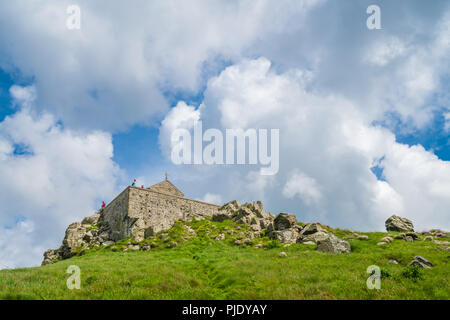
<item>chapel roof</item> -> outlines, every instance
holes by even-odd
[[[172,183],[168,180],[168,175],[166,172],[166,175],[165,180],[158,183],[147,188],[149,190],[165,194],[178,196],[179,197],[184,197],[184,194]]]

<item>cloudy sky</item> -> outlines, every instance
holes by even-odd
[[[218,203],[234,199],[245,201],[263,200],[265,209],[273,213],[293,212],[300,221],[318,221],[335,226],[364,231],[383,230],[386,218],[395,213],[412,219],[418,231],[435,227],[450,229],[450,5],[447,0],[421,1],[252,0],[232,1],[117,1],[15,0],[0,3],[0,268],[39,266],[45,249],[59,247],[67,225],[95,212],[102,200],[110,201],[135,178],[146,186],[161,181],[168,170],[171,179],[188,197]],[[277,175],[261,176],[257,165],[174,165],[170,159],[171,133],[176,128],[190,129],[200,120],[205,128],[280,129],[280,166]],[[377,4],[381,10],[381,29],[369,30],[366,25],[368,5]],[[77,4],[81,11],[80,29],[67,29],[67,7]]]

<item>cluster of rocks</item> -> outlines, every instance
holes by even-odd
[[[428,231],[422,231],[421,234],[426,235],[430,235],[436,237],[443,237],[447,235],[448,234],[444,231],[439,229],[432,229]]]
[[[56,261],[70,258],[81,250],[96,247],[103,245],[108,246],[114,243],[114,242],[110,240],[110,234],[107,227],[101,221],[101,213],[97,213],[84,219],[80,222],[71,223],[66,230],[62,245],[57,249],[49,249],[44,254],[44,258],[42,265],[52,264]]]
[[[388,236],[384,237],[383,237],[380,242],[377,243],[377,245],[384,245],[390,243],[394,240],[392,237]]]
[[[340,253],[351,252],[350,244],[348,242],[328,233],[328,230],[322,228],[319,223],[309,223],[302,226],[298,224],[295,215],[287,213],[281,213],[276,216],[263,210],[263,205],[260,201],[247,203],[241,205],[235,200],[227,203],[219,209],[218,213],[212,216],[212,221],[223,221],[228,219],[240,224],[249,225],[254,232],[261,232],[265,230],[269,238],[288,244],[292,243],[317,244],[317,250],[325,252]],[[239,239],[234,243],[238,245],[246,243],[250,243],[250,239]]]
[[[395,239],[401,240],[405,240],[407,242],[412,242],[419,239],[418,234],[414,232],[414,227],[412,221],[406,218],[400,217],[396,215],[392,215],[392,216],[388,218],[385,222],[386,230],[389,232],[404,232],[398,235],[393,235],[387,236],[382,238],[380,242],[377,243],[377,245],[384,245],[390,243]]]
[[[421,240],[418,234],[413,232],[406,232],[408,233],[403,233],[395,235],[386,236],[382,238],[380,242],[376,243],[379,245],[384,245],[393,242],[395,238],[395,240],[403,240],[407,242],[412,242],[417,240]],[[424,241],[433,241],[432,237],[428,236],[424,238]],[[436,243],[440,243],[439,241],[435,241]],[[443,244],[447,244],[445,243],[443,242]]]
[[[253,202],[249,202],[241,205],[238,201],[234,200],[225,204],[219,209],[217,213],[212,215],[212,221],[221,222],[226,220],[230,220],[240,224],[249,226],[252,231],[250,232],[240,232],[241,236],[235,240],[235,245],[242,245],[244,244],[249,245],[252,243],[252,239],[259,235],[263,231],[267,229],[273,223],[275,216],[272,214],[263,210],[263,205],[261,201]],[[225,234],[221,233],[214,239],[220,241],[225,239]],[[234,230],[227,230],[228,235],[233,235],[235,232]],[[241,230],[239,226],[236,226],[236,232]]]
[[[392,237],[388,236],[382,238],[378,245],[384,245],[390,243],[396,239],[400,240],[404,240],[407,242],[412,242],[420,239],[419,235],[414,231],[414,227],[412,221],[408,219],[393,215],[386,220],[385,225],[388,232],[392,231],[395,232],[403,232],[399,234]],[[417,255],[407,266],[416,266],[420,268],[431,268],[434,264],[425,258],[421,256]],[[427,241],[433,241],[438,244],[448,244],[448,242],[442,242],[434,240],[432,235],[437,236],[442,236],[445,234],[440,230],[433,230],[430,232],[422,232],[423,235],[428,235],[422,240]],[[390,260],[389,263],[393,263],[398,264],[397,260]]]
[[[425,235],[424,240],[425,241],[429,241],[439,245],[450,245],[450,242],[448,241],[443,240],[443,241],[437,239],[439,238],[448,237],[448,234],[445,232],[439,229],[433,229],[429,231],[424,231],[420,234]],[[450,251],[450,248],[446,248],[447,251]]]
[[[249,202],[241,205],[238,201],[234,200],[227,203],[220,208],[219,207],[218,213],[212,215],[212,220],[220,222],[226,220],[231,220],[239,224],[244,224],[250,226],[252,230],[256,232],[260,232],[269,227],[272,223],[274,219],[274,215],[270,213],[263,210],[263,205],[261,201],[253,202]]]
[[[273,223],[268,226],[267,231],[269,238],[276,240],[283,243],[296,243],[300,235],[300,232],[302,228],[297,222],[295,215],[286,213],[281,213],[276,216]]]
[[[311,244],[317,244],[317,250],[319,251],[333,253],[346,253],[351,252],[351,245],[346,241],[341,239],[330,233],[318,223],[308,223],[302,226],[298,224],[294,214],[281,213],[274,219],[274,223],[269,227],[268,232],[269,237],[281,242]]]
[[[153,247],[149,244],[142,245],[136,242],[128,242],[124,248],[122,248],[122,252],[135,251],[148,251]],[[111,250],[114,251],[118,251],[119,249],[119,247],[115,246],[111,246]]]
[[[419,235],[417,233],[411,232],[407,232],[399,235],[394,236],[395,239],[404,240],[407,242],[412,242],[416,240],[419,240]]]
[[[387,219],[385,223],[387,232],[388,231],[403,232],[395,235],[390,235],[382,238],[380,242],[376,243],[379,245],[385,245],[392,242],[394,239],[399,240],[403,240],[407,242],[412,242],[420,240],[420,234],[425,236],[422,241],[427,241],[434,242],[435,244],[447,246],[450,245],[450,241],[442,241],[435,239],[438,238],[446,237],[447,233],[439,229],[433,229],[429,231],[424,231],[420,233],[415,232],[414,229],[413,223],[408,219],[393,215]],[[450,251],[450,249],[448,248],[444,250]]]
[[[327,229],[323,229],[319,223],[308,223],[302,227],[299,237],[297,240],[298,243],[310,244],[315,243],[319,244],[329,239],[329,238],[334,235],[328,233]]]

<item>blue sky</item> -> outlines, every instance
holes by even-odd
[[[395,131],[398,142],[410,145],[414,145],[419,144],[443,160],[450,161],[450,142],[448,133],[445,129],[445,120],[442,111],[435,113],[433,122],[428,125],[427,127],[417,131],[409,133],[403,133],[402,130]]]
[[[0,70],[0,119],[2,120],[8,115],[13,113],[14,111],[12,106],[12,102],[11,97],[9,93],[9,89],[14,83],[10,75],[2,70]]]
[[[67,1],[20,0],[0,4],[0,187],[0,267],[38,265],[44,250],[59,245],[68,224],[94,212],[102,200],[110,201],[136,177],[139,184],[148,185],[159,182],[167,170],[171,180],[189,197],[222,204],[234,199],[244,202],[262,199],[265,209],[274,213],[293,212],[300,221],[320,221],[330,225],[358,230],[382,230],[387,217],[394,213],[411,218],[419,229],[450,228],[450,90],[450,5],[447,1],[370,1],[293,0],[273,1],[197,1],[193,3],[136,0],[135,6],[117,2],[80,0],[81,29],[67,29]],[[259,165],[175,165],[171,160],[171,133],[180,128],[191,131],[200,120],[206,128],[213,128],[223,132],[228,128],[263,128],[280,130],[279,172],[271,176],[259,175]],[[368,30],[366,7],[377,4],[381,11],[381,30]]]

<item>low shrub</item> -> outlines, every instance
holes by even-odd
[[[411,280],[415,282],[419,280],[423,279],[423,273],[422,269],[416,266],[408,266],[404,268],[401,274],[403,277]]]

